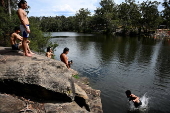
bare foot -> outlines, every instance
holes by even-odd
[[[32,57],[32,55],[27,53],[28,54],[24,54],[24,56],[31,57]]]
[[[30,52],[30,54],[34,55],[36,53]]]

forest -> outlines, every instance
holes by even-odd
[[[29,17],[30,22],[31,26],[31,32],[30,36],[33,43],[32,43],[31,47],[34,47],[35,50],[39,50],[39,49],[44,47],[44,43],[48,42],[50,36],[44,38],[43,32],[48,32],[69,31],[91,33],[117,34],[122,35],[140,35],[144,33],[149,33],[154,31],[159,28],[160,25],[165,25],[168,29],[170,26],[170,0],[164,0],[161,2],[147,0],[140,3],[134,0],[126,0],[120,4],[116,4],[113,0],[100,0],[100,7],[96,8],[95,13],[92,15],[88,8],[82,8],[78,10],[74,16],[70,16],[68,17],[64,16],[46,17],[45,16],[41,17]],[[18,0],[0,0],[0,22],[1,20],[0,27],[0,45],[7,46],[9,41],[10,34],[15,26],[20,25],[19,19],[18,18],[16,12],[18,8],[17,6]],[[162,5],[163,9],[162,11],[158,11],[158,5]],[[29,13],[29,7],[26,11]]]
[[[67,31],[86,32],[91,33],[89,32],[102,33],[112,33],[116,32],[116,29],[120,29],[122,30],[121,34],[130,34],[128,33],[137,34],[142,32],[146,32],[154,30],[160,27],[158,26],[161,25],[165,25],[168,27],[170,20],[169,14],[170,10],[170,1],[166,0],[165,1],[161,3],[156,1],[152,1],[148,0],[141,3],[139,3],[134,0],[126,0],[122,3],[118,5],[119,4],[115,4],[113,0],[101,0],[100,5],[102,7],[98,7],[95,11],[94,15],[91,15],[91,13],[88,9],[84,8],[79,9],[74,16],[67,17],[63,16],[49,17],[30,17],[30,19],[35,21],[37,23],[38,21],[42,31],[47,32]],[[159,11],[158,8],[159,5],[163,5],[164,9],[163,11]]]

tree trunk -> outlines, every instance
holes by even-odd
[[[11,11],[10,0],[8,0],[8,7],[10,18],[11,20]]]

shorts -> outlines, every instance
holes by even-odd
[[[139,103],[135,102],[134,105],[136,108],[140,106],[141,104],[142,106],[142,102],[140,101]]]
[[[12,50],[20,50],[18,46],[19,46],[19,44],[15,44],[13,45],[12,46]]]
[[[29,37],[29,33],[27,33],[27,31],[25,27],[23,26],[25,25],[20,25],[20,29],[22,34],[22,37],[27,38]],[[26,25],[28,29],[29,29],[29,25]]]

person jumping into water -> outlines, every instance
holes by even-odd
[[[141,104],[142,106],[142,102],[141,102],[139,97],[133,94],[132,94],[130,90],[128,90],[124,93],[126,93],[127,98],[129,98],[129,101],[133,101],[134,105],[136,108],[140,106]]]

